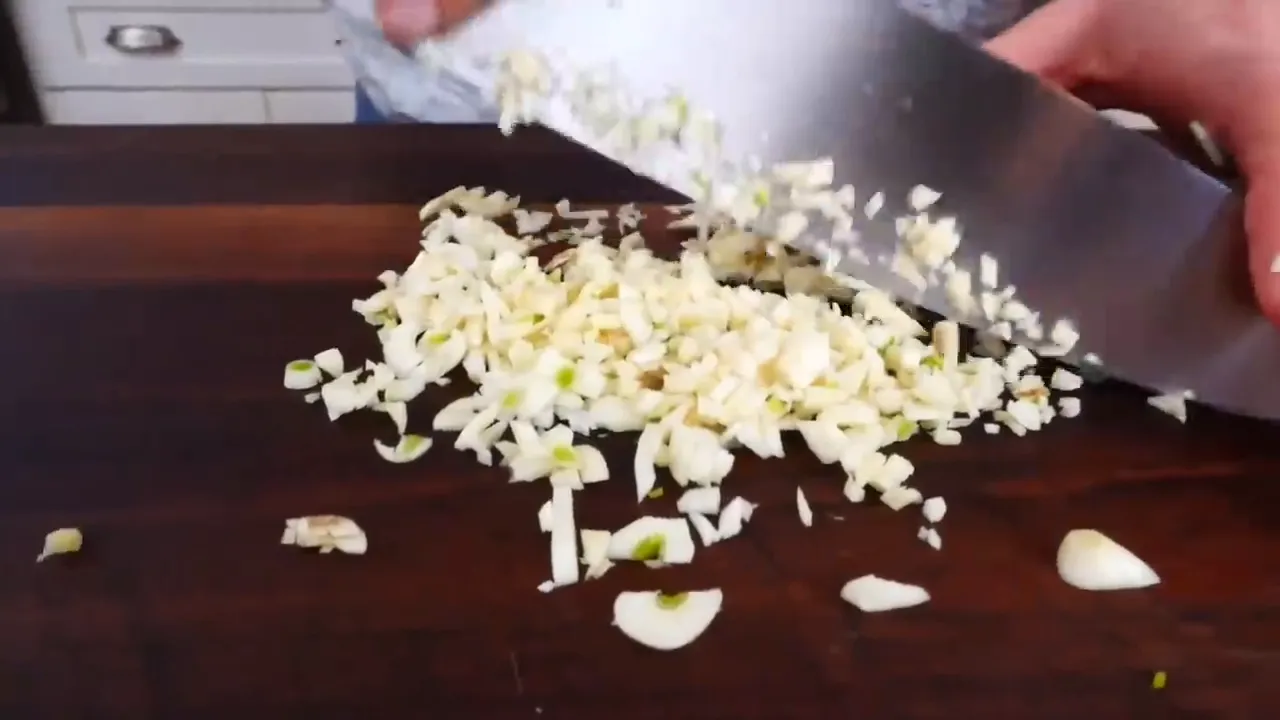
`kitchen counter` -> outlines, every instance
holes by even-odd
[[[355,359],[374,349],[372,333],[350,310],[350,299],[370,294],[378,271],[404,268],[415,250],[417,204],[460,183],[521,193],[527,203],[669,201],[662,192],[545,133],[528,131],[506,141],[489,128],[345,127],[295,128],[17,128],[0,133],[0,364],[7,381],[0,412],[0,718],[660,718],[1163,718],[1262,718],[1280,716],[1280,428],[1195,408],[1186,427],[1146,406],[1138,391],[1107,383],[1085,391],[1083,415],[1022,439],[971,432],[958,448],[915,439],[902,450],[917,466],[916,486],[948,500],[941,553],[916,540],[920,510],[849,504],[839,492],[843,476],[798,449],[782,462],[740,455],[727,490],[762,504],[741,537],[699,552],[693,565],[669,569],[616,568],[602,579],[543,595],[534,588],[548,576],[548,550],[534,516],[549,494],[544,483],[509,486],[502,470],[481,467],[443,440],[416,464],[388,465],[369,446],[386,424],[362,415],[333,423],[279,384],[284,362],[335,345]],[[724,588],[725,609],[700,641],[673,653],[648,652],[610,627],[612,598],[622,589]],[[1152,564],[1164,581],[1150,590],[1092,594],[1066,587],[1053,569],[1057,542],[1074,527],[1099,528]],[[370,534],[368,556],[321,556],[278,545],[285,517],[333,512],[354,517]],[[602,441],[616,478],[581,494],[582,526],[617,527],[638,515],[629,472],[633,436]],[[838,598],[842,583],[866,572],[924,585],[934,597],[925,607],[863,616]],[[84,528],[84,552],[34,564],[44,533],[64,525]],[[457,395],[446,389],[411,406],[410,429],[427,430],[432,408]],[[815,508],[814,527],[801,527],[793,503],[798,482]],[[648,512],[672,511],[671,491]],[[1167,688],[1152,689],[1154,672],[1167,672]]]

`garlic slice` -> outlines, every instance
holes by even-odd
[[[677,510],[682,513],[687,514],[695,513],[704,515],[720,513],[721,492],[719,487],[701,487],[693,488],[683,493],[677,502]]]
[[[573,500],[573,490],[568,487],[553,487],[551,504],[552,512],[552,521],[550,547],[552,574],[552,581],[557,587],[575,583],[579,580],[579,569],[576,548],[576,535]]]
[[[429,450],[433,443],[431,438],[419,435],[408,434],[401,437],[395,446],[389,446],[379,440],[375,439],[373,443],[378,454],[386,461],[399,464],[411,462],[419,458]]]
[[[51,532],[46,535],[41,553],[36,557],[36,562],[40,562],[53,555],[76,553],[82,548],[83,536],[79,528],[62,528]]]
[[[684,518],[668,518],[644,516],[612,533],[607,553],[608,558],[615,561],[640,561],[657,565],[684,564],[691,562],[695,551],[695,545],[687,523]]]
[[[613,609],[613,623],[626,636],[636,642],[656,650],[669,651],[686,646],[702,635],[722,609],[723,593],[718,588],[667,595],[657,591],[623,592],[615,598]]]
[[[1103,591],[1144,588],[1161,582],[1154,570],[1130,551],[1097,530],[1089,529],[1076,529],[1067,533],[1060,545],[1057,556],[1057,567],[1059,575],[1066,583],[1082,590]]]
[[[311,389],[322,381],[322,372],[313,360],[300,359],[289,362],[285,368],[283,383],[285,388],[295,390]]]
[[[942,545],[941,536],[935,528],[923,527],[918,530],[918,538],[936,550],[940,550]]]
[[[813,512],[802,489],[797,486],[796,499],[797,509],[801,523],[806,527],[811,527],[813,523]]]
[[[289,519],[285,521],[286,527],[281,540],[282,544],[308,548],[317,547],[321,554],[329,553],[336,549],[346,554],[365,554],[368,546],[367,537],[362,529],[352,520],[346,517],[331,515],[317,515]]]
[[[869,573],[845,584],[840,592],[841,598],[864,612],[871,613],[906,608],[922,604],[930,600],[928,592],[921,587],[881,578]]]

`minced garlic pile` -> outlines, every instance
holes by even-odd
[[[382,289],[352,306],[378,332],[383,355],[349,370],[337,349],[286,365],[284,385],[305,391],[315,387],[332,420],[360,408],[386,412],[403,436],[395,445],[375,443],[386,460],[408,462],[428,452],[431,439],[406,433],[409,401],[460,368],[479,389],[441,408],[432,421],[434,431],[458,433],[452,444],[484,464],[508,467],[513,481],[546,480],[564,492],[553,500],[546,523],[556,545],[575,557],[571,492],[609,479],[615,470],[589,442],[595,432],[639,432],[631,470],[638,502],[655,490],[659,467],[690,493],[680,503],[704,544],[734,536],[750,518],[752,503],[737,497],[721,508],[719,486],[731,472],[736,452],[782,457],[782,433],[796,430],[819,460],[834,467],[850,501],[862,501],[869,488],[895,511],[925,500],[909,483],[914,467],[894,446],[922,432],[944,446],[961,442],[960,430],[977,422],[1023,434],[1079,408],[1073,397],[1052,402],[1053,389],[1077,390],[1080,377],[1059,368],[1048,381],[1035,373],[1036,357],[1018,345],[1001,360],[966,354],[957,324],[944,320],[928,330],[884,292],[831,285],[831,294],[851,300],[851,311],[814,292],[775,293],[720,281],[729,277],[783,285],[805,264],[788,254],[758,256],[768,241],[735,227],[717,227],[705,241],[691,240],[675,261],[654,256],[636,229],[641,213],[630,205],[614,214],[559,205],[554,215],[520,211],[514,199],[500,192],[458,188],[424,205],[421,250],[406,270],[381,274]],[[634,543],[657,537],[669,548],[687,547],[678,560],[654,555],[648,561],[683,562],[693,556],[684,519],[643,530]],[[552,586],[577,581],[578,564],[560,561]],[[546,243],[564,241],[569,246],[544,264],[532,252]],[[941,500],[925,505],[929,526],[941,519]],[[613,226],[626,233],[615,246],[604,243],[603,234]],[[607,559],[628,559],[635,547],[613,547]],[[937,529],[927,527],[920,538],[939,548]],[[813,517],[801,493],[796,506],[808,524]],[[538,234],[523,236],[508,231],[513,224]],[[566,228],[547,233],[553,219]]]
[[[406,434],[409,401],[460,368],[479,389],[444,406],[432,419],[434,431],[456,433],[452,444],[485,465],[500,464],[517,482],[548,480],[552,495],[537,516],[551,543],[551,576],[542,591],[599,577],[617,562],[642,562],[653,567],[691,562],[697,548],[741,534],[757,506],[741,496],[722,504],[721,489],[739,453],[783,457],[782,433],[796,431],[855,503],[872,491],[894,511],[922,503],[921,540],[938,550],[945,502],[910,487],[914,466],[894,446],[920,433],[945,446],[961,443],[961,430],[977,422],[988,433],[1026,434],[1081,411],[1079,398],[1051,396],[1081,388],[1081,377],[1060,367],[1047,380],[1037,373],[1038,356],[1062,357],[1080,337],[1065,318],[1048,325],[999,281],[998,262],[985,254],[968,270],[955,259],[962,237],[954,217],[930,217],[943,195],[921,184],[904,200],[911,213],[897,220],[898,249],[892,257],[870,258],[860,244],[857,221],[873,218],[887,205],[884,193],[876,192],[859,208],[853,186],[833,187],[835,169],[831,159],[775,164],[726,161],[719,124],[678,94],[639,104],[591,72],[570,76],[533,52],[507,53],[494,84],[504,132],[538,119],[555,103],[593,139],[590,146],[652,177],[689,191],[694,203],[673,208],[671,227],[695,230],[677,259],[660,258],[646,248],[637,207],[577,210],[564,200],[551,212],[525,210],[507,193],[460,186],[424,205],[421,250],[406,270],[379,275],[383,288],[352,306],[377,332],[383,356],[348,369],[336,348],[286,365],[284,384],[324,403],[331,420],[363,408],[387,413],[402,437],[394,446],[374,442],[380,455],[391,462],[413,462],[433,446],[426,436]],[[574,494],[617,473],[589,440],[599,432],[638,432],[630,470],[638,503],[655,494],[660,467],[684,490],[675,518],[643,516],[619,530],[577,529]],[[632,639],[657,649],[674,649],[697,638],[721,609],[721,591],[705,590],[669,596],[656,591],[621,594],[615,604],[615,625]],[[942,285],[956,317],[979,328],[980,355],[966,352],[958,323],[944,320],[927,329],[887,294],[836,271],[850,262],[885,262],[916,291]],[[841,596],[869,613],[928,601],[925,589],[866,575],[847,584]],[[568,246],[544,264],[532,252],[548,243]],[[815,515],[799,489],[795,509],[806,527]],[[603,237],[615,226],[622,238],[608,245]],[[1099,563],[1072,561],[1073,572]]]

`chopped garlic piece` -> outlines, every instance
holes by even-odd
[[[1226,155],[1204,125],[1198,121],[1190,123],[1190,130],[1205,154],[1216,167],[1225,167],[1227,163]]]
[[[806,527],[811,527],[813,523],[813,512],[801,488],[797,487],[796,496],[797,510],[802,524]]]
[[[540,530],[544,533],[550,533],[552,526],[552,506],[549,499],[540,506],[537,516]]]
[[[942,541],[939,533],[935,528],[921,527],[918,532],[918,538],[936,550],[941,550]]]
[[[337,348],[332,348],[323,351],[314,356],[314,364],[325,373],[333,377],[339,376],[343,374],[345,367],[343,356]]]
[[[1057,556],[1057,567],[1060,577],[1067,583],[1082,590],[1101,591],[1143,588],[1158,584],[1161,580],[1150,567],[1130,551],[1095,529],[1077,529],[1067,533],[1060,545]]]
[[[614,565],[608,558],[608,549],[612,532],[601,530],[581,530],[579,534],[582,551],[581,563],[585,568],[585,579],[595,579],[600,577]]]
[[[864,213],[868,219],[873,219],[880,211],[884,207],[885,197],[883,192],[876,192],[868,201],[865,206]]]
[[[702,542],[704,547],[719,541],[720,537],[717,527],[704,515],[697,513],[689,513],[688,519]]]
[[[654,591],[620,593],[614,601],[613,612],[613,623],[625,635],[636,642],[656,650],[669,651],[686,646],[702,635],[721,610],[723,599],[723,591],[715,590],[690,591],[669,595]]]
[[[756,506],[740,497],[736,497],[724,507],[720,514],[717,533],[720,540],[729,539],[739,534],[746,522],[750,520]]]
[[[906,608],[922,604],[929,600],[930,596],[924,588],[881,578],[869,574],[850,581],[844,585],[840,593],[841,598],[864,612],[871,613]]]
[[[42,551],[36,558],[36,562],[40,562],[53,555],[76,553],[82,548],[83,536],[79,528],[61,528],[46,534]]]
[[[990,290],[994,290],[998,285],[999,268],[998,261],[991,255],[984,253],[979,257],[979,281],[982,286]]]
[[[1081,400],[1075,397],[1064,397],[1059,399],[1058,403],[1060,416],[1068,419],[1077,417],[1080,415],[1082,407]]]
[[[720,487],[701,487],[693,488],[685,492],[677,501],[677,511],[687,514],[694,513],[703,515],[716,514],[720,512],[721,493]]]
[[[331,515],[317,515],[287,519],[281,543],[306,548],[318,548],[321,554],[331,553],[334,549],[346,554],[363,554],[367,551],[368,543],[366,534],[354,521],[346,517]]]
[[[520,235],[527,235],[541,231],[551,224],[554,218],[553,212],[532,211],[516,208],[512,212],[516,220],[516,232]]]
[[[312,360],[293,360],[286,365],[283,384],[285,388],[296,390],[310,389],[321,382],[322,376],[320,368]]]
[[[1062,368],[1057,368],[1052,375],[1049,386],[1056,390],[1067,391],[1072,391],[1080,389],[1083,385],[1083,379],[1078,375]]]
[[[947,506],[944,498],[940,497],[931,497],[923,502],[922,509],[923,515],[929,523],[937,523],[941,521],[945,515],[947,510]]]
[[[924,185],[917,185],[910,190],[909,197],[909,204],[912,209],[917,212],[923,212],[932,206],[941,198],[942,194]]]
[[[432,439],[424,436],[409,434],[401,437],[395,446],[389,446],[376,439],[373,442],[376,450],[381,458],[389,462],[401,464],[411,462],[419,458],[429,450],[433,443]]]
[[[1147,400],[1149,405],[1169,415],[1182,423],[1186,423],[1188,418],[1186,402],[1194,398],[1194,394],[1190,390],[1151,397]]]

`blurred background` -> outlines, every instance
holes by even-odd
[[[6,0],[0,38],[0,122],[66,124],[346,123],[354,119],[354,79],[342,52],[342,41],[324,0]]]
[[[345,123],[354,121],[354,78],[343,55],[343,38],[329,13],[328,0],[0,0],[0,123],[98,124]],[[978,40],[993,36],[1044,0],[899,0],[903,6],[941,27]]]

